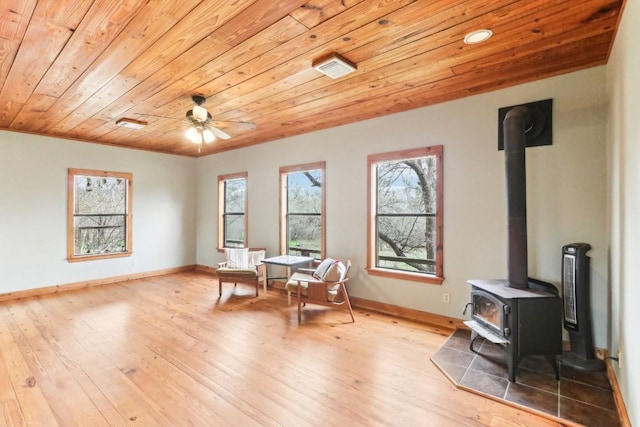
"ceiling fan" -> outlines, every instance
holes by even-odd
[[[232,126],[240,125],[250,129],[255,129],[255,124],[246,122],[227,122],[213,121],[212,115],[202,106],[206,101],[205,97],[198,95],[192,95],[192,99],[195,105],[192,109],[186,112],[186,119],[192,124],[184,134],[190,141],[198,145],[198,152],[200,152],[203,144],[212,142],[217,138],[226,140],[232,137],[224,131],[213,125],[226,124]]]

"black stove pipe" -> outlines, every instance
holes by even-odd
[[[508,255],[508,283],[511,288],[528,289],[527,221],[526,214],[526,169],[525,160],[526,132],[531,128],[533,120],[531,112],[526,107],[518,106],[508,111],[503,121],[507,203],[508,244],[507,249]]]

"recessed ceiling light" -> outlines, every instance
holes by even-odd
[[[483,42],[489,39],[493,34],[491,30],[487,29],[480,29],[471,32],[464,36],[464,43],[469,44],[475,44]]]

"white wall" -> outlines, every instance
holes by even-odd
[[[611,330],[610,350],[612,356],[620,356],[619,366],[614,363],[618,380],[632,425],[640,426],[640,364],[640,342],[636,328],[640,323],[640,311],[637,307],[640,296],[640,270],[637,265],[640,254],[640,167],[640,106],[637,99],[640,92],[640,59],[637,52],[637,42],[640,32],[637,24],[640,20],[640,6],[637,2],[627,1],[608,67],[609,103],[609,209],[611,276]]]
[[[468,278],[506,278],[506,232],[503,152],[497,152],[498,108],[550,98],[554,99],[554,138],[552,146],[527,149],[529,237],[529,276],[560,284],[561,246],[574,242],[589,242],[592,246],[592,282],[596,346],[605,347],[607,342],[607,324],[606,145],[605,68],[593,69],[438,105],[198,159],[198,264],[213,266],[222,257],[215,250],[217,239],[217,175],[248,170],[249,202],[249,246],[266,246],[272,255],[278,252],[278,168],[282,166],[326,160],[327,222],[327,253],[329,257],[351,258],[354,268],[348,291],[354,296],[429,312],[460,318],[463,307],[469,300]],[[441,286],[369,276],[363,269],[366,264],[366,157],[370,154],[438,144],[444,145],[444,282]],[[451,294],[451,304],[441,303],[444,291]]]
[[[634,268],[640,249],[640,240],[630,237],[638,234],[640,177],[636,165],[640,164],[639,107],[628,94],[637,94],[640,63],[634,57],[632,20],[640,17],[637,5],[628,4],[610,67],[611,97],[609,142],[609,200],[607,196],[607,145],[606,68],[600,67],[438,105],[197,159],[0,131],[0,293],[145,272],[193,264],[213,266],[222,259],[217,250],[217,175],[248,170],[249,220],[249,245],[266,247],[272,256],[278,251],[278,169],[282,166],[326,160],[327,222],[327,252],[330,257],[351,258],[354,265],[349,291],[354,296],[458,318],[470,295],[466,279],[506,277],[506,234],[503,153],[497,151],[498,108],[550,98],[554,98],[554,146],[527,149],[529,244],[529,276],[560,284],[561,245],[578,241],[592,244],[592,297],[595,344],[615,352],[622,348],[624,360],[640,360],[640,341],[632,339],[631,325],[640,324],[640,313],[630,305],[640,299],[640,273]],[[370,154],[437,144],[444,144],[444,283],[440,286],[368,276],[364,271],[366,248],[366,157]],[[132,257],[77,263],[66,262],[66,176],[69,167],[130,172],[134,175],[134,253]],[[636,398],[640,369],[629,362],[617,371],[633,424],[640,424]],[[451,294],[451,304],[441,303],[444,291]],[[607,201],[611,224],[607,227]],[[612,233],[610,249],[607,229]]]
[[[278,251],[278,167],[326,160],[327,206],[327,255],[351,259],[354,267],[349,290],[354,296],[458,318],[470,295],[466,279],[506,277],[506,234],[503,153],[497,151],[497,111],[501,107],[545,99],[554,98],[554,146],[527,149],[529,244],[529,276],[560,284],[561,246],[573,242],[588,242],[593,246],[591,279],[595,345],[609,349],[613,355],[622,350],[623,365],[616,371],[633,424],[640,424],[638,401],[640,367],[627,361],[640,360],[640,341],[633,337],[633,326],[640,324],[640,311],[631,305],[640,299],[639,240],[640,193],[640,106],[634,101],[639,92],[640,61],[635,52],[640,6],[628,1],[609,65],[447,103],[197,159],[0,131],[0,293],[113,277],[193,264],[213,266],[222,259],[217,250],[217,175],[243,171],[249,172],[249,245],[266,247],[272,256]],[[440,286],[368,276],[364,271],[366,248],[366,157],[370,154],[437,144],[444,144],[444,283]],[[66,176],[69,167],[133,172],[134,225],[133,257],[77,263],[66,262]],[[451,293],[451,304],[442,303],[443,292]],[[610,76],[607,94],[605,71]]]
[[[0,293],[65,284],[195,264],[195,159],[188,158],[24,134],[0,131]],[[127,172],[133,173],[133,253],[131,257],[71,263],[66,262],[67,234],[67,168],[78,168]]]

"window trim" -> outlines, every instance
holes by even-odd
[[[443,266],[443,145],[424,147],[370,155],[367,158],[367,264],[365,269],[369,275],[434,284],[440,284],[444,281]],[[407,272],[376,267],[375,260],[375,245],[377,241],[375,234],[376,196],[374,189],[374,183],[377,190],[377,183],[372,182],[375,176],[375,167],[377,163],[429,156],[436,156],[437,165],[436,202],[437,206],[436,219],[436,275]]]
[[[67,262],[78,262],[125,257],[132,256],[132,217],[133,195],[132,189],[133,185],[133,173],[102,171],[86,169],[69,168],[67,180],[68,209],[67,216]],[[126,235],[126,250],[123,252],[93,255],[89,254],[85,255],[74,255],[75,245],[74,220],[75,208],[74,210],[75,192],[75,177],[78,175],[84,175],[94,177],[121,178],[127,180],[126,209],[125,221]]]
[[[326,182],[326,161],[317,162],[288,166],[279,167],[280,182],[279,203],[280,208],[279,221],[279,253],[283,255],[287,254],[287,218],[287,197],[287,174],[295,172],[301,172],[311,170],[321,170],[322,176],[321,199],[321,230],[320,259],[324,259],[326,255],[326,190],[327,186]]]
[[[221,175],[218,176],[218,241],[217,246],[218,252],[223,252],[225,247],[224,244],[224,224],[225,202],[224,185],[226,181],[236,179],[245,179],[245,189],[244,212],[244,238],[243,247],[248,247],[248,186],[248,171]]]

